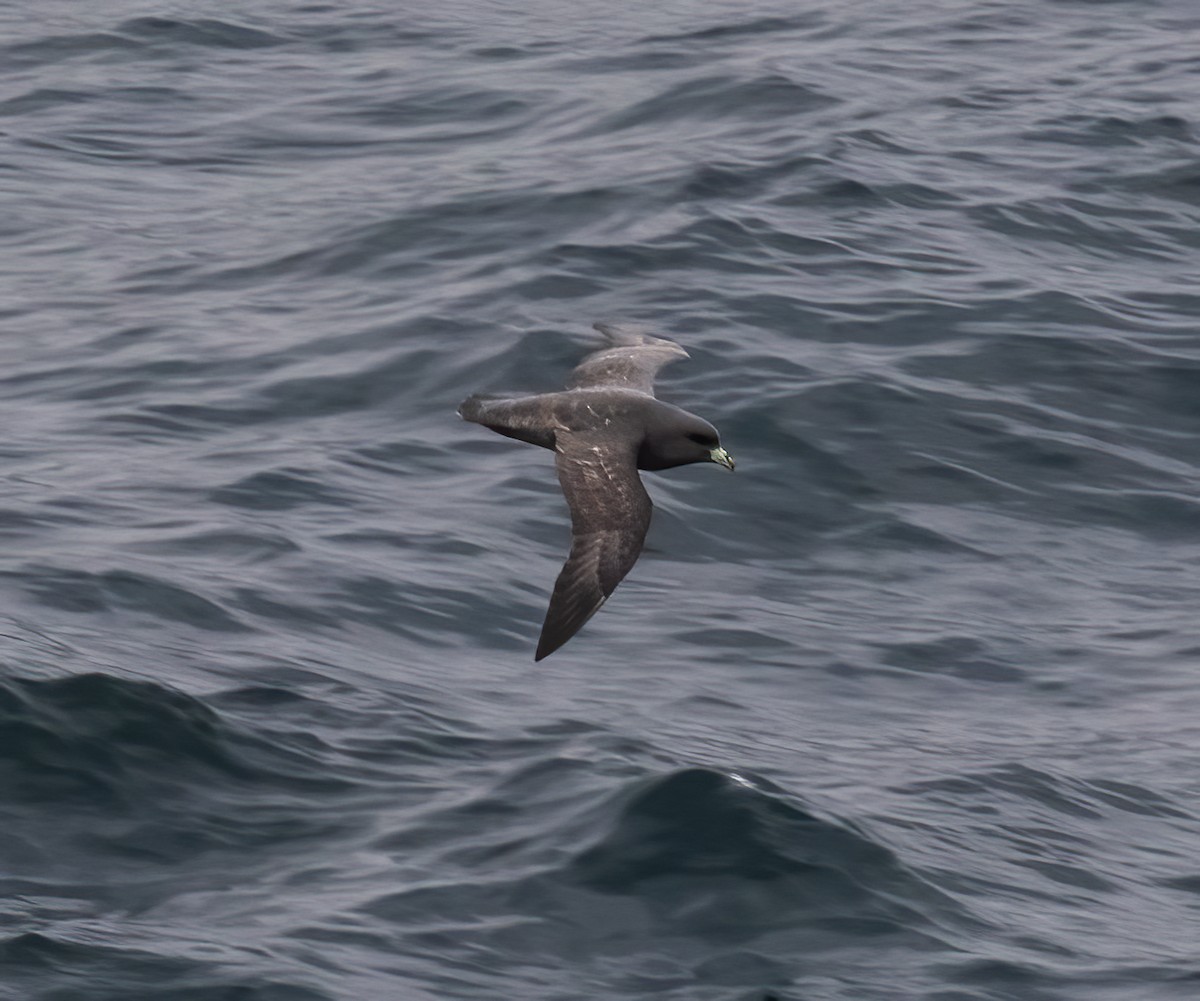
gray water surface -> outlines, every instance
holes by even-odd
[[[1200,995],[1200,488],[1200,14],[1180,2],[666,3],[208,4],[52,3],[0,10],[0,533],[0,997],[13,1001],[766,1001],[1190,1001]],[[550,455],[459,422],[454,408],[467,392],[552,390],[588,346],[592,321],[650,323],[692,353],[660,379],[660,397],[712,418],[739,464],[645,475],[657,509],[644,556],[601,613],[563,650],[534,667],[533,647],[569,530]]]

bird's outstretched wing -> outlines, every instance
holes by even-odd
[[[687,352],[673,341],[651,335],[642,328],[630,325],[598,323],[593,326],[610,340],[610,346],[588,355],[572,372],[567,383],[568,389],[606,387],[626,388],[653,395],[655,377],[660,368],[673,361],[689,357]]]
[[[556,471],[572,515],[572,541],[570,554],[557,579],[539,641],[535,659],[539,661],[566,643],[602,605],[638,559],[651,518],[652,504],[637,473],[636,458],[631,449],[606,439],[598,432],[564,432],[557,435]]]

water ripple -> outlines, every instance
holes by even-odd
[[[789,5],[556,9],[468,2],[404,11],[272,0],[239,13],[113,5],[0,13],[0,188],[7,197],[0,405],[5,409],[0,715],[1,958],[21,999],[116,998],[660,998],[666,1001],[1192,997],[1195,982],[1197,638],[1200,419],[1196,75],[1189,12],[1148,4],[1133,18],[1097,18],[1094,4]],[[466,392],[556,389],[603,319],[648,322],[685,344],[691,359],[662,373],[661,397],[712,418],[739,461],[736,477],[699,467],[645,475],[656,517],[639,564],[575,643],[534,668],[529,657],[570,533],[550,455],[462,425],[454,409]]]

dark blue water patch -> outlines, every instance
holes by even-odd
[[[1148,226],[1105,220],[1103,212],[1090,203],[1060,198],[1054,200],[972,207],[967,211],[980,226],[1009,237],[1019,236],[1028,241],[1069,244],[1075,250],[1086,248],[1099,260],[1138,258],[1149,261],[1177,259],[1179,249],[1176,242],[1154,233]]]
[[[1178,148],[1194,138],[1191,123],[1176,114],[1150,115],[1140,118],[1128,118],[1114,115],[1094,116],[1075,114],[1069,114],[1044,120],[1022,137],[1028,141],[1064,143],[1082,146],[1091,149],[1104,146],[1123,147],[1139,147],[1147,143],[1153,144],[1165,139],[1164,149]]]
[[[562,874],[567,880],[599,893],[636,897],[662,921],[681,921],[693,931],[752,937],[757,927],[797,921],[857,935],[902,933],[928,927],[923,909],[956,911],[952,903],[903,867],[891,852],[850,828],[819,819],[791,803],[769,786],[703,769],[687,769],[645,783],[635,792],[627,793],[613,825],[601,841],[578,855]]]
[[[531,109],[531,102],[513,97],[511,92],[471,88],[454,89],[443,86],[438,88],[416,93],[408,92],[399,97],[376,103],[357,112],[358,118],[372,125],[405,128],[422,127],[463,122],[485,130],[474,134],[495,135],[500,121],[513,118],[512,127],[519,127],[521,120]],[[427,136],[429,142],[450,138],[443,133]],[[491,123],[482,127],[481,122]]]
[[[562,68],[576,74],[594,74],[601,77],[614,71],[649,72],[691,69],[695,58],[689,53],[668,45],[636,51],[622,51],[590,56],[571,55],[562,61]]]
[[[66,525],[86,523],[87,519],[84,515],[62,510],[53,511],[42,508],[35,510],[21,510],[17,508],[0,510],[0,533],[15,536],[26,535],[39,530],[43,531]]]
[[[998,562],[1002,558],[997,554],[969,544],[951,535],[940,532],[902,517],[885,517],[848,527],[838,534],[840,538],[846,540],[859,540],[850,545],[861,546],[873,552],[892,551],[919,552],[925,560],[932,554],[947,556],[965,556],[990,562]]]
[[[480,794],[452,805],[424,812],[405,829],[389,832],[373,844],[373,848],[390,853],[400,862],[412,853],[437,856],[439,863],[460,872],[499,873],[508,865],[517,870],[540,865],[562,853],[563,846],[586,829],[596,800],[613,777],[626,778],[635,768],[605,755],[594,762],[562,752],[548,753],[532,763],[521,765]],[[406,891],[376,899],[365,908],[367,912],[391,916],[411,912],[413,897]],[[467,744],[457,748],[445,747],[446,753],[465,760],[473,757],[472,748]],[[447,899],[461,894],[464,905],[467,901],[465,887],[443,887]],[[468,841],[456,841],[455,831],[470,830],[475,833]],[[644,745],[625,749],[636,753],[645,751]],[[575,732],[574,728],[554,734]]]
[[[288,626],[305,631],[318,630],[337,630],[342,622],[335,611],[327,611],[311,602],[300,600],[296,595],[278,596],[265,589],[243,586],[235,588],[227,599],[228,604],[233,608],[264,623]]]
[[[777,650],[789,647],[789,642],[761,631],[732,628],[722,628],[711,626],[707,628],[690,628],[678,631],[674,635],[678,640],[697,644],[709,651],[735,651],[739,656],[749,651],[764,651]]]
[[[906,671],[937,673],[970,680],[997,683],[1011,683],[1023,681],[1027,678],[1027,672],[1019,666],[998,655],[991,655],[982,641],[966,636],[946,636],[933,641],[883,644],[880,648],[883,664]]]
[[[827,21],[823,12],[814,10],[787,17],[769,16],[756,18],[731,20],[701,28],[661,35],[649,35],[639,40],[641,45],[651,45],[667,42],[707,42],[715,40],[734,39],[764,35],[776,38],[781,33],[812,29],[824,25]]]
[[[12,68],[31,67],[40,67],[74,59],[89,61],[97,59],[114,58],[119,55],[140,55],[145,52],[146,46],[136,40],[117,33],[103,32],[90,32],[77,34],[49,35],[33,41],[10,44],[1,50],[6,63]]]
[[[20,988],[29,1001],[193,1001],[331,1001],[329,995],[301,984],[277,981],[258,975],[237,977],[225,973],[215,964],[192,960],[167,958],[135,948],[108,946],[27,931],[0,940],[0,963],[4,964],[6,984]]]
[[[677,197],[688,202],[711,201],[719,205],[728,199],[752,201],[756,197],[780,192],[810,192],[811,188],[805,181],[817,174],[824,160],[810,153],[765,159],[761,161],[715,160],[695,165],[683,177],[677,190]]]
[[[173,47],[191,45],[220,49],[244,50],[273,47],[284,43],[284,39],[267,31],[230,21],[208,18],[188,20],[149,16],[128,19],[116,28],[119,33],[151,42],[166,44]]]
[[[125,397],[144,398],[148,390],[155,388],[162,390],[175,385],[191,387],[209,381],[218,380],[232,368],[244,376],[252,372],[267,371],[274,367],[272,357],[248,359],[243,358],[234,363],[219,358],[129,358],[128,353],[138,354],[136,343],[155,330],[135,330],[102,336],[92,347],[93,358],[90,364],[65,364],[56,358],[37,370],[27,365],[17,377],[4,378],[3,383],[15,395],[46,396],[67,401],[105,400]]]
[[[614,212],[624,219],[638,212],[645,193],[604,187],[570,190],[511,185],[501,191],[441,192],[420,204],[396,207],[381,220],[375,212],[371,222],[337,225],[312,237],[312,243],[278,252],[276,247],[259,259],[204,268],[173,266],[165,273],[159,265],[130,275],[125,290],[140,293],[159,292],[166,277],[176,293],[235,287],[257,287],[275,280],[290,286],[298,280],[328,279],[351,275],[406,281],[441,272],[451,261],[477,262],[479,277],[530,260],[557,237],[562,238],[592,224],[612,224]],[[460,239],[465,228],[474,232],[470,243]],[[492,257],[499,252],[505,256],[499,261]]]
[[[475,629],[485,631],[500,650],[523,649],[528,640],[514,635],[514,630],[523,620],[528,630],[541,610],[519,617],[521,608],[510,591],[502,588],[486,588],[467,590],[453,582],[439,583],[414,580],[400,581],[368,573],[342,576],[330,582],[319,591],[318,615],[329,614],[340,624],[358,623],[438,647],[455,647],[461,640],[462,622],[477,616]]]
[[[573,138],[580,139],[599,134],[609,136],[651,125],[660,127],[681,119],[714,116],[736,116],[740,119],[759,120],[782,114],[792,115],[814,110],[836,103],[835,99],[822,93],[815,87],[801,84],[779,73],[748,79],[720,75],[700,77],[675,85],[604,118]]]
[[[209,497],[214,503],[261,511],[284,511],[315,504],[341,506],[346,503],[345,496],[337,493],[304,471],[292,469],[257,473],[211,492]]]
[[[108,789],[118,800],[120,791],[111,782],[130,778],[133,794],[140,783],[175,776],[205,784],[220,774],[224,781],[298,783],[297,788],[335,793],[348,787],[323,772],[318,760],[309,756],[313,739],[297,731],[276,743],[193,697],[154,682],[128,680],[105,674],[83,674],[55,680],[8,679],[4,684],[4,703],[11,725],[22,727],[32,751],[47,749],[48,758],[9,748],[13,767],[77,777],[89,788]],[[307,709],[314,704],[294,691],[265,689],[236,690],[213,698],[214,703],[227,708],[268,707],[274,711]]]
[[[222,530],[204,530],[169,536],[130,545],[132,551],[168,557],[187,553],[203,560],[219,561],[223,566],[244,565],[270,560],[298,551],[299,546],[284,534],[257,527],[252,531]]]
[[[1072,187],[1082,195],[1094,195],[1112,192],[1127,192],[1130,196],[1163,201],[1164,207],[1169,209],[1178,203],[1188,206],[1200,206],[1200,158],[1192,151],[1169,166],[1157,165],[1152,169],[1125,173],[1115,178],[1084,178],[1077,181]],[[1173,230],[1171,235],[1179,235],[1178,231]]]
[[[1101,491],[1079,486],[1073,492],[1080,496],[1076,501],[1077,508],[1082,516],[1099,523],[1110,524],[1151,538],[1193,540],[1200,531],[1200,501],[1194,495],[1159,490],[1109,489]]]
[[[347,790],[346,784],[319,774],[319,767],[302,749],[276,745],[228,722],[195,699],[153,683],[128,681],[93,673],[52,681],[8,680],[2,690],[6,738],[4,748],[11,797],[29,805],[70,802],[134,813],[166,798],[187,795],[187,787],[218,787],[226,794],[240,787],[246,792],[272,785],[329,794]]]
[[[1163,884],[1177,890],[1187,893],[1200,895],[1200,873],[1197,874],[1163,879]]]
[[[1169,798],[1144,785],[1104,778],[1092,778],[1080,782],[1081,787],[1095,800],[1119,811],[1143,816],[1182,819],[1195,819],[1195,813],[1176,804]]]
[[[188,894],[213,892],[261,879],[284,864],[310,867],[340,841],[354,843],[381,805],[420,801],[437,786],[427,780],[449,761],[484,761],[493,754],[496,743],[426,709],[419,694],[398,706],[367,700],[361,708],[334,708],[328,689],[316,700],[287,689],[263,687],[232,690],[206,703],[160,685],[94,674],[47,681],[8,678],[0,686],[0,776],[5,854],[11,862],[2,882],[8,893],[76,899],[103,910],[146,911]],[[352,727],[376,726],[386,719],[394,737],[355,736]],[[506,749],[509,754],[525,751],[520,741]]]
[[[9,573],[4,576],[17,579],[24,590],[36,601],[50,608],[79,613],[97,613],[120,609],[133,611],[153,618],[219,632],[241,632],[250,628],[216,602],[190,589],[154,576],[127,570],[114,570],[95,573],[69,570],[47,566],[29,566],[16,575]]]
[[[1127,965],[1107,964],[1079,975],[1068,975],[1042,964],[1017,962],[1001,959],[968,961],[946,966],[944,972],[947,978],[971,992],[967,997],[1030,999],[1034,1001],[1060,1001],[1085,994],[1092,997],[1149,997],[1185,1000],[1193,994],[1200,976],[1196,971],[1170,972],[1153,965],[1131,964]]]
[[[898,860],[892,852],[848,825],[815,817],[765,783],[694,767],[647,779],[625,779],[617,795],[598,800],[601,788],[581,761],[557,766],[529,771],[515,783],[440,818],[436,830],[450,830],[465,818],[482,834],[477,851],[445,853],[454,863],[497,874],[471,886],[459,881],[380,896],[362,909],[361,933],[395,935],[442,950],[450,962],[465,962],[476,948],[521,952],[541,967],[553,955],[603,956],[617,977],[611,988],[631,992],[720,986],[763,990],[792,982],[806,955],[833,950],[944,949],[941,926],[977,927],[975,919]],[[414,830],[385,843],[392,852],[429,843],[428,832]],[[420,931],[431,913],[443,927],[456,929],[453,937]],[[561,860],[563,848],[582,837],[593,843]],[[499,873],[534,869],[514,882]],[[547,813],[557,817],[549,829],[534,819]],[[581,788],[569,779],[572,771],[586,784]]]
[[[19,96],[10,98],[0,103],[0,116],[16,116],[43,112],[64,105],[76,105],[93,99],[91,92],[83,92],[52,88],[37,88]]]

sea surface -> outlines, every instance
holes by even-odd
[[[375,3],[48,1],[0,8],[0,1000],[39,1001],[1195,1001],[1200,984],[1200,7],[1183,0],[939,0]],[[559,653],[535,666],[533,648],[570,533],[550,454],[458,420],[467,393],[550,391],[595,341],[592,322],[642,322],[685,345],[692,358],[661,373],[659,395],[716,423],[739,467],[694,466],[645,476],[657,510],[643,558],[599,615]]]

